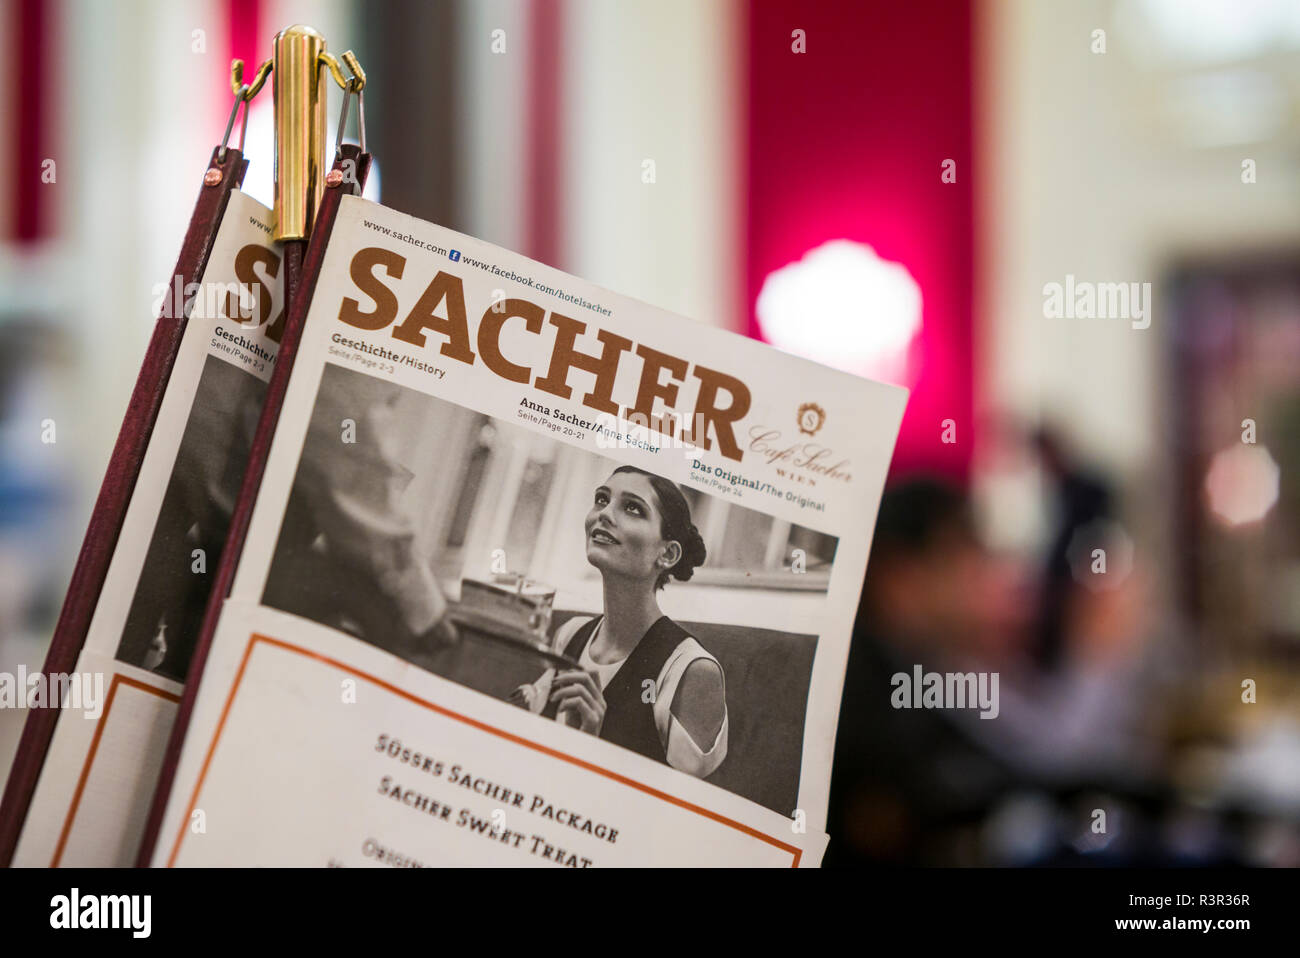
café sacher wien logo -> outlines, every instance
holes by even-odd
[[[797,416],[798,427],[800,432],[809,436],[815,435],[825,423],[826,412],[817,403],[804,403],[799,406]]]

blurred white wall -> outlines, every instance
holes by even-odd
[[[709,324],[733,327],[741,317],[737,306],[740,228],[740,143],[745,97],[739,63],[742,19],[733,0],[626,0],[569,0],[566,6],[567,43],[563,86],[565,127],[563,135],[568,254],[571,271],[612,290]],[[649,175],[648,161],[652,161],[654,182],[644,182]]]
[[[484,0],[461,4],[459,51],[465,96],[458,98],[458,124],[462,129],[465,148],[457,151],[456,175],[462,186],[465,220],[480,239],[511,249],[520,249],[525,242],[527,185],[526,90],[533,54],[529,42],[529,18],[526,4],[520,0]],[[503,31],[505,53],[493,52],[494,32]]]
[[[1130,480],[1150,478],[1167,419],[1160,400],[1169,317],[1159,284],[1165,267],[1185,253],[1234,253],[1300,243],[1300,177],[1297,172],[1299,64],[1293,37],[1274,26],[1300,12],[1300,6],[1273,2],[1097,0],[1050,4],[1029,0],[986,0],[979,8],[980,207],[981,353],[977,358],[981,405],[1062,422],[1083,454]],[[1044,318],[1043,285],[1064,282],[1067,274],[1093,282],[1151,282],[1155,298],[1151,328],[1138,331],[1122,320]],[[1242,184],[1242,160],[1256,160],[1257,183]],[[1093,53],[1094,30],[1105,30],[1106,53]]]
[[[62,0],[57,21],[61,46],[56,67],[63,89],[59,121],[57,256],[42,285],[61,294],[49,312],[87,346],[75,354],[80,371],[75,413],[67,433],[82,483],[77,512],[83,529],[153,328],[155,285],[169,281],[212,148],[220,142],[231,105],[225,4],[212,0],[159,4],[106,4],[92,0]],[[274,32],[301,21],[322,31],[336,52],[348,48],[352,5],[346,0],[276,0],[265,10],[261,54],[269,57]],[[250,161],[245,190],[269,206],[273,142],[269,126],[271,91],[269,82],[254,104],[264,122],[251,125],[245,154]],[[337,119],[339,95],[331,83],[330,124]]]

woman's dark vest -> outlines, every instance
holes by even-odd
[[[598,737],[664,763],[668,760],[653,718],[654,700],[643,701],[643,683],[646,679],[655,684],[667,660],[678,646],[689,634],[665,615],[657,620],[638,643],[603,691],[607,711]],[[563,651],[567,658],[577,660],[603,617],[597,616],[577,630]],[[557,707],[553,701],[548,703],[542,714],[549,718],[555,718]]]

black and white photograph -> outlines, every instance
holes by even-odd
[[[797,803],[806,704],[817,638],[803,626],[823,604],[838,540],[541,433],[338,365],[326,364],[262,597],[264,604],[346,632],[445,678],[529,710],[543,720],[558,720],[788,815]]]
[[[116,659],[177,681],[184,681],[211,587],[211,576],[219,561],[267,386],[260,378],[235,365],[211,355],[207,356],[116,653]]]

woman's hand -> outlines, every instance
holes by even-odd
[[[563,713],[563,719],[568,725],[597,736],[601,729],[606,710],[606,704],[601,690],[593,675],[585,670],[575,669],[557,672],[552,683],[549,701],[557,703],[557,718]]]

